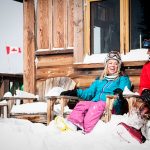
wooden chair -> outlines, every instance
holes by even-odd
[[[54,114],[54,106],[56,103],[60,103],[61,107],[61,110],[59,115],[64,116],[64,107],[69,103],[67,102],[72,101],[76,103],[78,100],[78,98],[77,97],[69,96],[45,96],[46,101],[47,101],[47,123],[48,125],[50,121],[53,120]],[[60,77],[62,78],[57,77],[56,79],[55,77],[55,81],[52,79],[47,80],[46,83],[45,95],[46,95],[47,92],[48,94],[49,88],[50,87],[52,87],[51,83],[52,85],[53,83],[53,86],[57,87],[61,87],[65,90],[73,90],[75,88],[76,84],[77,83],[68,77]]]
[[[140,98],[140,96],[136,95],[126,95],[128,96],[124,96],[124,99],[125,97],[128,103],[128,110],[129,108],[128,113],[130,116],[131,112],[134,108],[140,111],[140,109],[144,107],[144,106],[147,107],[145,102],[143,102]],[[103,121],[105,122],[109,122],[111,119],[113,104],[116,99],[116,96],[115,95],[113,96],[108,95],[107,98],[106,103],[106,107],[105,112],[102,118]],[[145,117],[150,118],[150,113],[148,114],[146,114]]]
[[[58,99],[60,99],[61,109],[61,111],[59,115],[64,116],[64,108],[70,100],[73,100],[77,102],[80,100],[76,97],[72,96],[46,96],[47,101],[48,105],[47,110],[47,123],[49,124],[52,119],[53,121],[54,113],[54,105]],[[106,106],[105,111],[101,119],[103,121],[106,123],[110,121],[111,119],[112,112],[113,106],[114,101],[116,100],[117,96],[113,95],[108,95],[106,99]]]
[[[54,111],[49,109],[53,109],[55,103],[61,103],[61,107],[63,104],[62,110],[63,110],[65,105],[67,105],[64,102],[65,100],[58,96],[51,96],[50,99],[50,101],[44,98],[45,100],[44,102],[40,102],[36,101],[32,103],[30,103],[31,105],[40,103],[47,104],[47,110],[46,108],[45,112],[33,113],[33,115],[31,111],[31,113],[12,113],[10,110],[9,116],[14,118],[25,119],[29,120],[33,122],[48,123],[50,122],[50,112]],[[52,78],[49,78],[44,81],[42,81],[45,89],[43,89],[45,95],[52,89],[55,87],[61,87],[65,90],[71,90],[75,88],[76,84],[71,78],[67,77],[56,77]],[[14,101],[18,98],[9,98],[7,99],[10,104],[12,100]],[[30,100],[28,99],[20,98],[25,101],[26,100]],[[10,108],[11,110],[11,106],[9,106]],[[62,111],[61,111],[62,113],[64,112]],[[22,103],[21,105],[23,105]],[[25,103],[24,105],[26,105]],[[50,107],[51,106],[53,107]]]
[[[106,100],[106,106],[105,111],[101,119],[102,120],[106,123],[110,121],[111,119],[112,111],[114,102],[117,97],[114,95],[107,95]]]

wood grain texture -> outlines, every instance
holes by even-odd
[[[35,45],[35,30],[34,26],[35,22],[34,17],[34,1],[32,0],[27,0],[29,1],[24,1],[23,5],[24,9],[22,10],[24,10],[23,15],[24,13],[24,47],[23,45],[24,51],[24,59],[23,57],[24,63],[24,73],[23,77],[24,85],[24,90],[28,92],[33,93],[35,92],[35,72],[34,63]]]
[[[49,2],[49,0],[38,0],[37,3],[37,17],[36,15],[37,21],[37,25],[36,23],[37,27],[37,48],[40,49],[49,48],[49,9],[50,11],[49,5],[50,7]]]
[[[67,23],[67,27],[68,31],[67,34],[67,38],[68,44],[67,42],[67,47],[74,47],[74,19],[73,21],[74,17],[74,0],[68,0],[68,9],[67,13],[68,11],[67,16],[68,16]]]
[[[74,11],[75,9],[74,14],[74,62],[82,62],[83,60],[84,48],[83,44],[84,46],[83,42],[84,44],[83,39],[83,23],[84,25],[83,20],[83,5],[82,0],[75,0],[74,3]]]
[[[53,44],[53,48],[64,48],[65,46],[65,42],[64,44],[65,38],[64,39],[65,35],[65,31],[64,33],[65,27],[65,20],[64,22],[65,18],[64,20],[65,16],[65,2],[67,1],[61,0],[53,0],[53,14],[52,18],[53,16],[52,20],[53,22],[52,29],[53,35],[52,33],[53,38],[52,36]]]
[[[72,65],[73,63],[73,59],[72,54],[66,54],[68,55],[63,54],[61,55],[56,56],[58,55],[44,56],[37,57],[38,61],[37,66],[37,68],[52,67],[53,67],[53,68],[57,66],[61,66],[64,65],[62,66]]]

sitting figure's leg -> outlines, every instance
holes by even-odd
[[[83,123],[85,115],[86,114],[91,102],[92,101],[81,101],[78,103],[77,104],[71,113],[68,117],[67,119],[77,126],[81,128],[83,128]]]
[[[86,115],[84,119],[84,130],[87,134],[88,133],[92,130],[103,114],[103,113],[105,109],[106,103],[103,101],[100,101],[96,102],[91,102],[90,106],[87,113],[86,114]]]

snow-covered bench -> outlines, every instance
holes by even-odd
[[[8,112],[8,116],[11,117],[23,119],[27,119],[33,122],[38,122],[49,123],[51,119],[51,117],[54,111],[59,111],[60,114],[63,114],[64,110],[66,112],[68,112],[68,108],[64,109],[64,107],[67,105],[64,103],[67,99],[68,102],[71,98],[72,100],[72,97],[65,97],[59,96],[62,91],[67,90],[71,90],[75,88],[76,84],[71,78],[67,77],[57,77],[53,78],[49,78],[44,81],[45,87],[44,91],[45,95],[45,101],[37,101],[36,98],[36,96],[31,97],[32,94],[31,93],[28,97],[25,91],[20,92],[22,91],[18,91],[23,94],[23,96],[19,95],[13,96],[7,96],[2,99],[6,99],[8,102],[9,111]],[[35,100],[36,100],[36,101],[32,103],[28,103],[17,105],[16,101],[19,99],[24,101]],[[54,110],[54,105],[60,103],[60,105],[55,107],[55,109]],[[76,99],[77,101],[77,98],[73,98],[74,100]],[[14,102],[15,100],[15,104]]]

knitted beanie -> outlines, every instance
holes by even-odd
[[[109,52],[105,59],[105,65],[109,60],[113,59],[118,61],[120,66],[122,62],[121,59],[121,57],[118,51],[112,51],[110,52]]]

